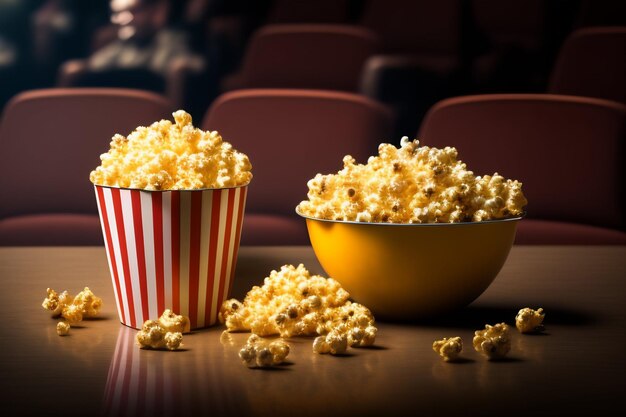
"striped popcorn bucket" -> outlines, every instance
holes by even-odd
[[[220,306],[228,296],[234,274],[240,239],[247,190],[247,186],[234,188],[172,191],[149,191],[100,186],[96,185],[95,191],[118,313],[122,324],[136,329],[140,329],[145,320],[158,318],[166,308],[189,317],[192,329],[205,327],[215,324]]]

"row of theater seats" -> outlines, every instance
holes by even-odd
[[[516,243],[521,244],[626,244],[624,201],[624,136],[626,132],[626,105],[604,99],[542,94],[501,94],[452,98],[440,102],[430,109],[418,132],[423,144],[435,146],[456,146],[462,159],[478,174],[498,172],[506,177],[522,180],[529,201],[527,218],[520,222]],[[135,127],[169,116],[174,107],[163,97],[147,92],[119,89],[52,89],[21,93],[6,107],[0,127],[0,245],[99,245],[102,241],[93,189],[88,179],[90,170],[99,164],[98,155],[107,150],[109,139],[115,132],[128,133]],[[381,104],[354,93],[288,89],[248,89],[224,94],[215,101],[199,124],[203,129],[218,130],[239,149],[249,155],[254,167],[254,178],[250,188],[242,238],[243,245],[308,244],[304,222],[294,214],[294,207],[306,196],[308,179],[319,173],[337,172],[344,154],[352,154],[360,163],[376,152],[377,145],[382,139],[397,142],[399,138],[391,138],[392,113]]]
[[[435,70],[422,61],[428,61],[443,72],[443,65],[434,64],[443,61],[443,57],[410,55],[380,55],[382,42],[380,37],[368,29],[351,26],[310,24],[306,25],[276,25],[263,27],[253,35],[244,57],[241,70],[224,80],[221,90],[230,90],[242,88],[305,88],[339,90],[364,93],[382,101],[390,94],[385,91],[386,84],[401,71],[415,70],[420,67],[425,70]],[[551,75],[548,89],[550,93],[592,96],[626,103],[625,81],[626,65],[623,52],[626,48],[626,27],[592,27],[576,31],[567,38],[561,49]]]
[[[220,88],[221,92],[247,88],[301,88],[346,91],[359,93],[390,106],[397,116],[394,134],[411,134],[415,131],[428,108],[441,99],[464,93],[459,82],[461,63],[456,53],[444,53],[440,51],[425,51],[391,55],[384,46],[384,39],[369,29],[362,27],[338,25],[300,24],[266,26],[257,31],[250,40],[239,71],[223,79]],[[626,27],[596,27],[577,30],[564,42],[552,72],[547,92],[557,94],[580,95],[626,102],[626,63],[624,52],[626,48]],[[65,65],[61,71],[59,85],[63,87],[78,87],[108,85],[127,87],[132,86],[153,91],[166,91],[171,101],[178,107],[183,107],[200,88],[208,88],[201,80],[200,74],[188,65],[175,66],[165,79],[148,71],[121,70],[95,71],[85,66]],[[196,102],[192,110],[204,107]]]

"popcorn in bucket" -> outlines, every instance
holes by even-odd
[[[158,318],[166,308],[189,317],[193,329],[215,324],[220,305],[227,298],[234,275],[248,185],[252,177],[248,156],[237,151],[216,132],[206,132],[193,127],[189,114],[178,110],[174,115],[175,123],[163,119],[147,127],[139,127],[127,137],[115,135],[111,142],[111,149],[101,156],[102,164],[91,172],[90,179],[94,186],[120,321],[124,324],[139,330],[145,320]]]

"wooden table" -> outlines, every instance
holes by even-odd
[[[185,336],[186,351],[174,352],[141,350],[134,346],[134,331],[121,325],[117,318],[104,248],[0,248],[0,303],[2,310],[0,415],[10,412],[26,415],[234,415],[309,416],[496,415],[604,415],[613,410],[620,416],[625,409],[626,247],[514,247],[507,262],[492,286],[471,306],[455,314],[425,323],[381,323],[375,349],[354,349],[345,357],[312,354],[311,339],[293,339],[288,365],[272,370],[251,370],[242,365],[236,355],[248,334],[233,334],[231,342],[221,341],[222,325]],[[472,332],[488,323],[505,321],[513,325],[516,310],[527,305],[546,309],[546,334],[534,336],[519,335],[515,330],[510,359],[500,362],[488,362],[471,349]],[[310,247],[243,247],[241,251],[232,295],[240,298],[253,285],[282,264],[303,262],[311,271],[322,273]],[[40,307],[47,287],[76,292],[86,285],[104,298],[103,317],[73,329],[69,337],[56,336],[55,321]],[[433,339],[459,335],[465,344],[463,363],[445,363],[430,349]]]

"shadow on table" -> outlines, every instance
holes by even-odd
[[[419,320],[388,321],[383,318],[377,318],[378,321],[385,322],[393,322],[399,324],[407,324],[431,327],[464,328],[473,330],[484,327],[485,323],[492,324],[503,322],[510,324],[514,324],[514,319],[520,308],[494,305],[481,305],[479,306],[470,306],[439,316],[431,318]],[[590,325],[596,323],[599,319],[585,312],[547,306],[543,306],[546,313],[546,321],[547,325],[558,325],[571,326]]]

